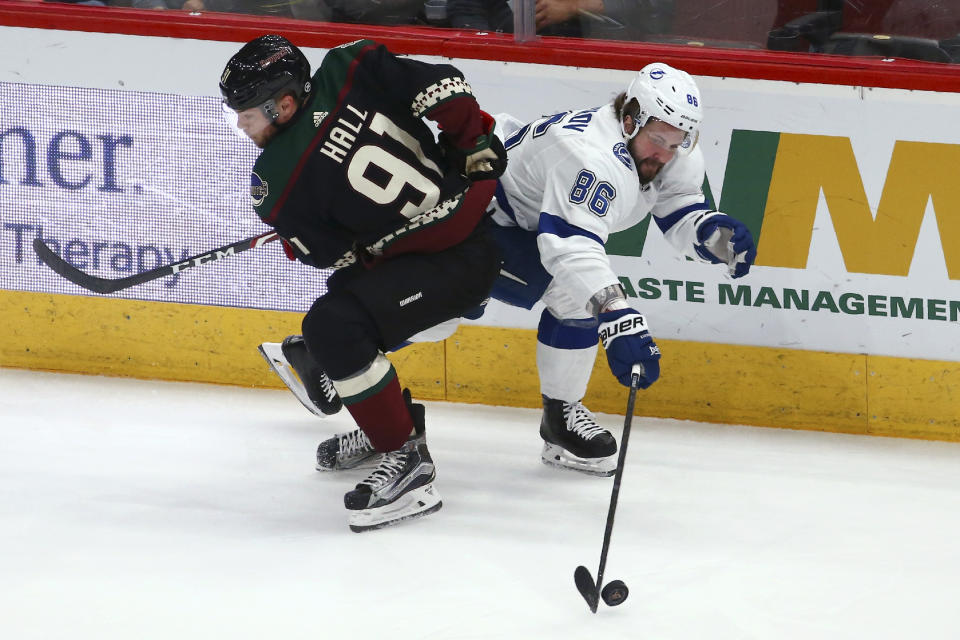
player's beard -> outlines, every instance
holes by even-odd
[[[275,123],[270,123],[264,128],[257,132],[255,136],[248,135],[258,148],[264,149],[273,138],[279,130]]]
[[[640,160],[637,164],[638,174],[640,183],[645,185],[651,182],[659,173],[665,165],[665,164],[649,157]]]

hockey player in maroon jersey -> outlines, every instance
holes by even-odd
[[[283,237],[288,255],[315,267],[336,269],[327,282],[328,292],[316,300],[302,322],[302,337],[284,343],[287,359],[324,373],[380,459],[376,469],[344,497],[350,526],[356,532],[435,512],[442,504],[434,486],[435,470],[424,436],[424,406],[412,402],[385,353],[420,331],[460,315],[484,301],[499,270],[498,252],[481,222],[507,160],[503,146],[493,134],[493,120],[481,110],[462,74],[455,67],[398,57],[379,44],[362,39],[330,50],[312,77],[306,56],[284,37],[267,34],[246,44],[227,64],[219,84],[226,105],[236,113],[238,127],[263,150],[252,171],[251,196],[257,214]],[[437,139],[423,119],[434,120],[442,132]]]

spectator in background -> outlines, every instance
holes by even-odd
[[[774,21],[774,28],[782,27],[791,20],[819,11],[842,11],[844,19],[842,30],[849,32],[869,32],[878,33],[882,31],[881,25],[886,14],[897,0],[872,0],[865,2],[842,0],[777,0],[777,15]]]
[[[535,0],[535,21],[538,35],[631,40],[644,40],[647,36],[670,32],[674,18],[675,0]],[[511,6],[507,0],[447,0],[451,27],[493,31],[512,32],[514,18]]]
[[[514,15],[508,0],[448,0],[447,4],[450,27],[465,29],[473,29],[481,31],[501,32],[512,33],[513,29]]]
[[[115,0],[110,3],[114,6],[129,6],[133,8],[158,10],[177,9],[181,9],[185,3],[185,0],[130,0],[130,3],[123,0]]]
[[[106,6],[107,2],[103,0],[42,0],[45,2],[50,2],[68,4],[73,4],[89,6]]]
[[[650,35],[671,32],[676,0],[536,0],[535,19],[538,34],[574,37],[627,40],[643,40]]]
[[[116,6],[129,6],[136,8],[162,10],[168,9],[195,12],[227,12],[247,14],[268,15],[323,21],[330,20],[330,11],[324,0],[111,0],[110,4]]]
[[[888,34],[928,38],[938,40],[957,37],[960,32],[960,4],[956,0],[936,2],[925,0],[900,0],[895,3],[883,14],[879,31]]]
[[[331,12],[330,20],[337,22],[385,25],[416,24],[422,24],[426,22],[424,15],[424,0],[326,0]]]

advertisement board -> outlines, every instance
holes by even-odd
[[[960,158],[960,129],[951,121],[960,100],[955,94],[700,76],[706,118],[700,141],[706,160],[705,192],[718,208],[748,223],[758,242],[757,264],[746,279],[731,281],[720,267],[682,261],[649,222],[612,237],[607,248],[630,300],[647,314],[656,335],[681,340],[947,360],[960,360],[957,319],[960,315],[960,200],[954,172]],[[36,60],[22,76],[28,83],[0,83],[0,101],[6,115],[0,130],[0,288],[82,294],[36,261],[29,243],[42,234],[74,265],[107,277],[118,277],[265,231],[247,204],[247,175],[257,149],[235,136],[221,117],[215,79],[235,44],[214,42],[182,43],[165,57],[165,73],[154,81],[141,73],[142,56],[158,50],[164,39],[112,35],[100,37],[132,42],[125,59],[105,60],[85,88],[63,86],[64,72],[54,58]],[[140,299],[302,311],[323,291],[323,274],[283,260],[278,247],[272,246],[119,294]],[[595,106],[611,99],[629,80],[633,72],[456,59],[485,109],[529,120],[565,109]],[[492,304],[480,325],[535,328],[539,314]],[[87,55],[93,35],[71,32],[65,54]],[[308,48],[307,54],[316,65],[325,51]]]
[[[212,97],[7,83],[0,84],[0,106],[7,115],[0,130],[0,288],[53,293],[89,294],[50,271],[35,255],[31,242],[39,237],[76,268],[107,278],[118,278],[170,263],[270,229],[258,221],[249,204],[249,172],[258,151],[252,143],[237,136],[221,116],[220,101]],[[236,259],[181,273],[115,294],[136,299],[304,312],[325,289],[325,272],[285,261],[278,245],[269,245]]]

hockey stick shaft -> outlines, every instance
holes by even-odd
[[[620,486],[623,473],[636,397],[642,370],[640,365],[634,365],[631,377],[631,385],[628,397],[625,420],[618,459],[610,501],[595,588],[597,593],[594,602],[599,601],[607,557],[611,539],[617,505]]]
[[[185,270],[216,261],[279,239],[277,232],[268,232],[196,255],[181,261],[164,265],[130,276],[113,279],[90,275],[69,263],[53,250],[39,237],[34,239],[33,246],[39,258],[56,273],[73,283],[95,293],[108,294],[179,273]]]

